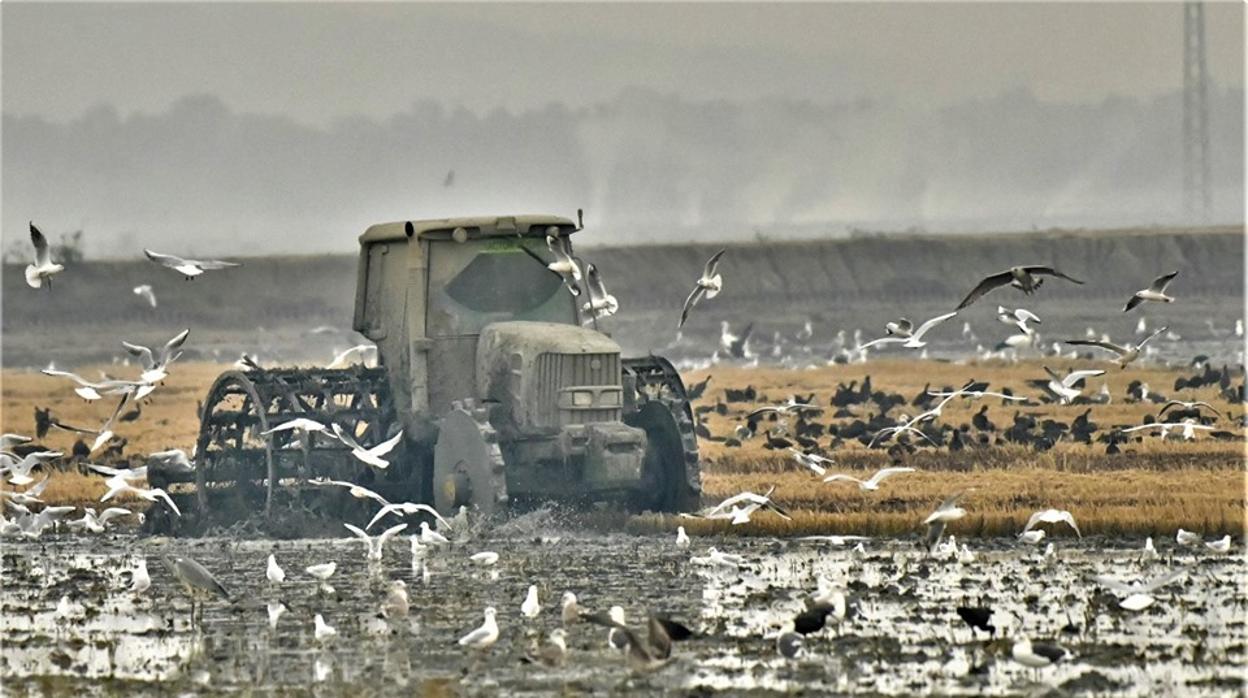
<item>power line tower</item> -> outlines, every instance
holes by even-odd
[[[1189,221],[1209,222],[1212,204],[1209,134],[1207,71],[1203,4],[1199,2],[1184,2],[1184,56],[1183,147],[1184,169],[1184,213]]]

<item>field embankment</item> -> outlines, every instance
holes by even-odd
[[[1018,233],[1005,235],[868,236],[822,241],[732,244],[720,268],[726,280],[721,296],[697,308],[685,330],[686,346],[672,347],[676,321],[690,284],[718,245],[692,244],[582,249],[581,254],[598,265],[611,292],[621,301],[621,312],[605,325],[631,354],[657,350],[673,354],[711,353],[721,320],[735,324],[756,322],[755,336],[768,339],[774,331],[789,333],[809,318],[815,322],[815,343],[827,342],[838,330],[876,332],[885,320],[900,315],[918,319],[951,310],[981,276],[1017,263],[1051,263],[1088,283],[1084,287],[1053,280],[1028,305],[1045,319],[1041,331],[1050,339],[1081,335],[1088,325],[1117,336],[1131,333],[1140,314],[1155,325],[1166,324],[1192,342],[1214,337],[1207,320],[1227,331],[1244,311],[1244,235],[1240,227],[1199,230],[1150,230]],[[208,274],[190,282],[145,260],[97,262],[74,265],[56,278],[52,290],[27,289],[19,266],[3,268],[4,366],[76,365],[109,360],[119,351],[118,340],[161,342],[182,327],[194,328],[186,359],[234,360],[243,350],[273,361],[328,361],[332,352],[359,341],[350,331],[356,272],[353,237],[344,235],[342,256],[248,258],[242,267]],[[1120,312],[1123,301],[1161,272],[1180,269],[1173,291],[1183,303],[1124,315]],[[991,316],[997,301],[1014,306],[1023,296],[1005,291],[964,311],[959,319],[971,323],[987,347],[1008,334]],[[934,351],[974,351],[975,343],[961,343],[956,328],[933,334]],[[151,308],[131,290],[141,284],[152,284],[159,306]]]

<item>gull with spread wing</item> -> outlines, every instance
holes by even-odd
[[[1140,356],[1146,344],[1159,335],[1167,331],[1168,327],[1162,327],[1143,339],[1137,344],[1127,343],[1125,346],[1102,340],[1066,340],[1065,344],[1080,346],[1093,346],[1110,351],[1118,355],[1117,362],[1122,370]]]
[[[160,265],[174,270],[182,274],[188,281],[210,270],[216,270],[239,266],[241,264],[217,260],[198,260],[178,257],[174,255],[158,253],[145,248],[144,253],[150,260]]]
[[[124,341],[122,345],[131,355],[137,357],[144,370],[140,377],[141,382],[149,384],[157,383],[168,376],[167,367],[181,355],[180,349],[189,336],[189,328],[179,333],[163,345],[158,352],[154,352],[151,348]]]
[[[720,259],[726,250],[722,248],[706,262],[703,272],[696,282],[695,287],[687,298],[684,304],[678,328],[683,327],[690,312],[697,303],[704,298],[708,300],[716,297],[722,288],[722,275],[716,272]]]
[[[50,247],[46,238],[31,221],[29,227],[31,241],[35,251],[33,263],[25,267],[24,273],[26,282],[31,288],[41,288],[46,280],[49,290],[51,287],[52,276],[64,270],[63,266],[52,261]]]
[[[928,344],[922,338],[937,325],[957,315],[956,311],[932,318],[920,325],[917,330],[913,330],[910,321],[903,318],[896,322],[890,322],[885,326],[889,336],[873,340],[859,346],[858,350],[864,350],[876,345],[896,343],[906,348],[922,348]]]
[[[364,447],[350,434],[341,428],[338,424],[334,423],[332,427],[335,434],[341,442],[351,449],[351,454],[358,460],[376,468],[383,469],[389,467],[389,462],[381,457],[388,454],[402,441],[403,431],[401,430],[392,437],[370,448]]]
[[[1123,312],[1127,312],[1145,302],[1155,302],[1172,303],[1175,299],[1164,292],[1170,283],[1177,275],[1179,271],[1175,271],[1156,278],[1149,287],[1136,292],[1124,305]]]
[[[872,491],[878,491],[882,482],[889,477],[902,473],[915,472],[915,468],[909,467],[888,467],[875,472],[872,477],[865,481],[846,474],[835,474],[824,478],[823,482],[849,481],[857,483],[860,490],[865,492]]]
[[[1006,270],[986,277],[977,284],[957,307],[957,311],[967,307],[986,294],[998,288],[1005,286],[1013,286],[1029,296],[1041,287],[1043,280],[1039,276],[1050,276],[1060,278],[1081,285],[1085,283],[1067,275],[1050,266],[1036,265],[1027,266],[1013,266]]]

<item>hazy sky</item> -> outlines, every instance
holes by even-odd
[[[1,5],[3,108],[9,114],[40,114],[58,120],[74,118],[95,103],[110,102],[126,113],[162,111],[188,93],[214,93],[237,111],[287,115],[319,126],[354,113],[383,119],[425,97],[482,111],[497,107],[528,108],[554,101],[580,107],[611,99],[627,86],[646,87],[695,99],[785,97],[837,103],[864,96],[932,106],[1026,88],[1042,99],[1095,102],[1109,95],[1148,96],[1181,86],[1181,3],[1010,3],[930,4],[889,3],[760,5],[654,4],[239,4],[55,4],[5,2]],[[1220,85],[1243,85],[1244,11],[1241,2],[1207,4],[1210,73]]]

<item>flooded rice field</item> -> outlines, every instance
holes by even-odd
[[[1079,693],[1134,695],[1235,695],[1241,690],[1245,655],[1244,556],[1175,550],[1173,541],[1158,543],[1159,557],[1143,558],[1141,541],[1060,539],[1053,554],[1011,541],[966,541],[946,555],[931,556],[906,541],[866,541],[861,551],[825,542],[696,537],[688,549],[677,548],[672,537],[590,534],[545,526],[414,552],[407,536],[394,537],[380,562],[369,563],[358,539],[279,541],[60,536],[4,544],[0,572],[0,672],[7,695],[166,695],[171,693],[317,690],[325,694],[468,694],[774,692],[979,695]],[[580,621],[568,628],[568,661],[558,668],[520,662],[533,643],[561,625],[559,599],[565,591],[575,592],[583,609],[598,611],[620,604],[630,623],[643,628],[647,610],[662,611],[692,627],[695,637],[675,645],[672,662],[652,672],[634,673],[621,653],[606,646],[607,629]],[[846,618],[806,637],[801,653],[790,659],[778,653],[775,640],[818,588],[842,590],[850,602]],[[209,600],[193,625],[190,601],[161,559],[167,553],[199,560],[228,589],[232,600]],[[1181,567],[1188,573],[1153,593],[1154,603],[1139,612],[1127,611],[1093,576],[1109,574],[1123,581],[1146,580]],[[1054,666],[1033,670],[1010,658],[1014,638],[1055,641],[1071,654]],[[498,608],[499,641],[477,657],[455,640],[481,624],[485,606]],[[405,580],[411,603],[408,619],[386,621],[378,614],[392,580]],[[991,606],[997,639],[962,624],[956,606]],[[712,546],[745,559],[739,567],[693,562]],[[530,621],[520,611],[529,584],[537,584],[542,611]],[[146,559],[152,582],[144,593],[131,592],[134,570]],[[303,568],[332,560],[338,569],[323,585]],[[270,553],[286,571],[286,581],[272,585],[264,575]],[[313,619],[318,612],[338,634],[318,640]],[[271,630],[267,605],[279,601],[288,609]],[[498,553],[497,563],[484,567],[469,556],[486,550]]]

